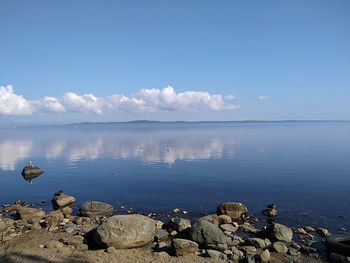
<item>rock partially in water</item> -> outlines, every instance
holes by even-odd
[[[58,209],[62,207],[68,206],[74,203],[77,200],[72,196],[64,194],[62,191],[60,191],[56,193],[55,194],[52,200],[52,203],[55,209]]]
[[[315,228],[314,228],[310,226],[307,226],[303,228],[306,232],[311,233],[315,232],[316,231]]]
[[[198,220],[192,227],[190,235],[192,240],[196,242],[205,247],[212,244],[216,245],[220,244],[227,245],[227,239],[222,230],[217,226],[216,225],[204,220]]]
[[[327,229],[323,228],[319,228],[318,227],[317,232],[321,237],[326,237],[330,235],[329,231]]]
[[[176,256],[182,256],[188,254],[193,254],[197,252],[198,248],[198,244],[195,242],[189,240],[177,238],[172,240],[172,247],[174,252]]]
[[[31,164],[31,163],[27,165],[23,168],[23,169],[21,173],[24,176],[28,176],[28,177],[32,176],[36,176],[34,178],[37,176],[41,175],[44,171],[39,167]]]
[[[135,214],[133,215],[119,215],[113,216],[109,218],[95,229],[93,233],[93,237],[96,244],[102,248],[107,248],[111,246],[115,247],[117,249],[133,248],[145,246],[153,241],[156,229],[154,220],[142,215]]]
[[[108,216],[112,215],[114,210],[113,206],[109,204],[103,202],[97,201],[86,201],[79,209],[79,215],[81,216],[93,218],[97,217]]]
[[[268,208],[264,210],[263,213],[265,215],[268,217],[276,217],[278,213],[277,209],[275,208]]]
[[[217,208],[217,215],[226,215],[230,216],[233,221],[236,221],[244,219],[247,215],[248,211],[247,207],[241,203],[235,202],[227,202],[220,204]]]

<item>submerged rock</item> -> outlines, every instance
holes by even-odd
[[[153,241],[156,229],[154,220],[142,215],[135,214],[133,215],[119,215],[113,216],[109,218],[95,229],[93,233],[93,238],[97,245],[103,248],[107,248],[112,246],[118,249],[133,248],[145,246]]]
[[[86,201],[79,209],[79,215],[81,216],[93,218],[97,217],[108,216],[112,215],[114,210],[113,206],[109,204],[103,202],[97,201]]]

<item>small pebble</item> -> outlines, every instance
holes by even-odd
[[[107,249],[107,253],[112,254],[117,252],[117,250],[113,247],[108,247]]]

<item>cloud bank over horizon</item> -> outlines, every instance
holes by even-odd
[[[113,112],[141,113],[164,112],[184,112],[215,111],[234,110],[240,106],[232,103],[232,100],[239,98],[232,95],[211,94],[205,91],[192,91],[178,92],[170,86],[160,89],[142,89],[138,92],[130,95],[116,94],[102,97],[98,97],[93,94],[84,94],[80,95],[73,92],[67,92],[61,97],[46,96],[36,100],[28,100],[21,95],[16,94],[12,86],[10,85],[4,87],[0,85],[0,115],[15,116],[28,116],[37,113],[84,113],[100,115]]]

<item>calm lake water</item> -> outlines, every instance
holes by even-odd
[[[116,206],[127,205],[141,212],[151,212],[164,213],[176,207],[189,211],[190,215],[197,216],[204,212],[214,212],[218,203],[225,201],[239,201],[245,203],[250,211],[259,216],[268,203],[276,203],[280,212],[278,221],[295,226],[311,225],[328,227],[334,232],[340,232],[339,227],[350,229],[350,122],[239,122],[237,123],[140,123],[118,124],[86,124],[55,127],[0,129],[0,203],[11,203],[17,199],[35,202],[42,200],[50,200],[54,192],[61,189],[78,198],[77,206],[86,200],[98,200],[108,202]],[[29,160],[43,168],[46,173],[29,183],[21,175],[22,168]]]

